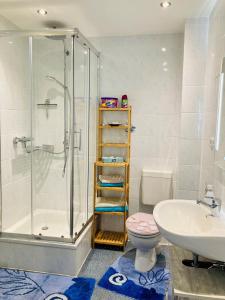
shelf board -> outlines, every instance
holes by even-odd
[[[130,127],[127,125],[121,125],[117,126],[105,125],[102,125],[98,126],[98,128],[103,129],[127,129]]]
[[[101,147],[106,147],[121,148],[126,148],[130,147],[130,145],[125,143],[103,143],[98,145]]]
[[[96,211],[93,213],[101,215],[113,215],[120,216],[124,216],[125,213],[127,213],[127,211],[123,212],[125,211],[121,212],[102,212]]]
[[[126,242],[127,236],[127,234],[123,232],[119,232],[103,231],[99,231],[96,235],[94,241],[95,243],[108,245],[119,246],[124,246]]]
[[[96,164],[96,166],[103,167],[124,167],[128,165],[128,163],[126,162],[119,162],[121,163],[116,162],[106,163],[101,161],[97,161]]]
[[[97,183],[96,189],[97,187],[97,190],[113,191],[121,192],[125,192],[126,188],[125,186],[123,187],[103,187],[98,184]]]
[[[99,107],[99,110],[102,111],[112,111],[110,112],[115,111],[129,111],[131,109],[129,105],[128,108],[120,108],[122,107],[116,108],[107,108]]]

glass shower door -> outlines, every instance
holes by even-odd
[[[74,232],[75,236],[83,227],[87,220],[87,209],[88,187],[89,174],[88,170],[89,154],[89,87],[89,49],[84,46],[75,39],[74,52],[74,84],[75,88],[74,101],[74,183],[73,204],[74,214]]]
[[[73,83],[73,49],[72,38],[66,38],[66,36],[57,36],[45,37],[32,37],[32,62],[33,86],[32,109],[32,195],[32,233],[36,236],[59,238],[70,238],[70,173],[71,127],[72,103],[73,99],[72,95],[73,91],[72,87]]]

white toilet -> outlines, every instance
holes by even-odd
[[[161,236],[153,217],[153,215],[140,212],[130,216],[126,221],[126,225],[129,238],[131,242],[136,248],[135,269],[141,272],[146,272],[153,268],[156,262],[156,252],[155,248],[159,242],[161,238]],[[141,200],[144,205],[148,205],[155,206],[159,201],[170,199],[172,196],[172,173],[167,171],[142,170],[141,191]]]

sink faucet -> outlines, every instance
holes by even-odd
[[[209,203],[203,200],[197,200],[197,204],[202,204],[209,207],[209,208],[214,209],[218,207],[220,208],[221,204],[220,205],[220,200],[215,198],[216,197],[211,197],[205,196],[204,199],[211,200],[211,202]]]
[[[216,198],[214,194],[212,185],[207,185],[205,190],[206,192],[206,193],[203,200],[197,200],[197,204],[202,204],[210,208],[211,210],[211,216],[216,216],[220,210],[221,206],[221,200]]]

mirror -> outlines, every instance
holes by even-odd
[[[221,71],[218,77],[217,78],[217,84],[218,90],[217,95],[218,99],[217,104],[217,112],[216,129],[215,144],[216,156],[216,160],[223,160],[225,156],[225,91],[225,87],[224,83],[225,79],[225,58],[224,56],[221,67]]]

